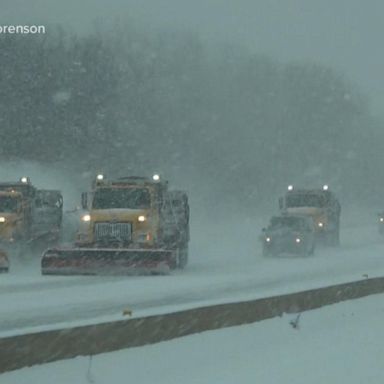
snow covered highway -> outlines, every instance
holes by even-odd
[[[262,258],[259,244],[255,236],[249,239],[247,232],[236,241],[246,245],[236,250],[235,241],[231,245],[226,241],[212,243],[208,241],[208,236],[192,243],[190,263],[186,270],[176,272],[169,276],[136,276],[126,277],[78,276],[74,277],[40,276],[38,257],[26,264],[15,263],[9,275],[0,275],[0,336],[4,336],[28,332],[32,330],[70,326],[77,324],[99,322],[112,319],[121,319],[124,309],[128,308],[133,311],[133,317],[161,313],[211,304],[252,299],[297,291],[372,277],[384,275],[384,242],[377,232],[377,228],[372,225],[345,228],[342,235],[342,246],[338,248],[318,248],[314,256],[306,258],[296,257]],[[230,228],[220,228],[224,240]],[[215,238],[219,234],[211,232],[210,236]]]
[[[379,49],[384,31],[384,1],[230,0],[29,0],[0,0],[0,367],[0,384],[144,383],[283,383],[383,384],[384,261],[384,75],[384,53]]]
[[[40,383],[45,384],[52,383],[52,377],[59,383],[115,383],[126,382],[130,379],[135,383],[236,383],[335,383],[383,383],[382,363],[384,355],[382,325],[384,315],[382,301],[384,296],[382,294],[328,306],[303,313],[297,323],[297,328],[292,328],[292,321],[296,321],[297,315],[286,315],[253,324],[234,327],[197,334],[156,344],[93,356],[80,357],[7,372],[1,375],[1,383],[6,384]]]

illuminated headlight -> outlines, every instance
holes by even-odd
[[[104,175],[102,174],[98,174],[96,178],[98,181],[102,181],[104,179]]]
[[[319,228],[323,228],[324,226],[325,225],[321,222],[319,222],[318,225]]]
[[[160,175],[158,174],[154,174],[152,177],[154,181],[159,181],[160,179]]]
[[[139,217],[138,215],[138,221],[141,222],[145,222],[146,221],[146,217],[144,215],[140,215]]]
[[[301,241],[301,239],[299,238],[297,238],[295,239],[296,243],[300,243]]]
[[[292,191],[293,189],[293,185],[289,185],[288,187],[288,191]]]
[[[28,183],[29,180],[28,177],[21,177],[20,180],[22,183]]]
[[[271,238],[270,237],[266,237],[265,240],[265,241],[269,243],[270,241],[271,243]]]
[[[380,217],[379,221],[382,222],[384,222],[384,218],[382,217]],[[1,217],[0,220],[1,222]]]
[[[5,217],[0,217],[0,223],[4,223],[6,221]]]
[[[81,217],[82,221],[87,222],[89,222],[91,220],[91,216],[88,214],[85,215]]]
[[[323,190],[326,191],[330,188],[329,187],[328,185],[323,185]]]

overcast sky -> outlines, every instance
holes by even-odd
[[[297,60],[308,60],[320,62],[334,67],[345,74],[369,95],[376,112],[384,111],[384,52],[382,45],[384,34],[384,0],[180,0],[0,0],[0,24],[37,23],[47,22],[63,24],[78,31],[87,31],[95,20],[104,19],[111,21],[126,16],[138,23],[149,26],[186,26],[190,29],[197,30],[202,37],[210,40],[240,42],[257,52],[268,54],[282,61]]]

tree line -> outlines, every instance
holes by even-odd
[[[108,32],[96,30],[87,36],[72,35],[59,27],[42,36],[4,35],[0,37],[0,158],[2,162],[23,160],[54,164],[67,164],[76,172],[103,170],[118,175],[159,171],[200,193],[196,199],[218,207],[229,205],[246,210],[262,204],[269,204],[273,195],[290,183],[315,186],[328,182],[345,198],[379,201],[383,189],[381,163],[382,124],[371,116],[368,103],[358,89],[341,74],[326,66],[307,62],[283,63],[234,45],[210,45],[192,33],[167,31],[149,32],[124,25],[118,25]]]

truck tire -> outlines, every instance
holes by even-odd
[[[275,256],[276,255],[272,252],[273,251],[267,248],[268,247],[263,247],[262,252],[262,256],[265,257]]]
[[[180,269],[184,269],[188,263],[188,245],[185,245],[179,248],[178,267]]]
[[[329,233],[329,244],[330,246],[334,246],[336,247],[340,245],[339,230],[340,229],[335,229],[335,230]]]

